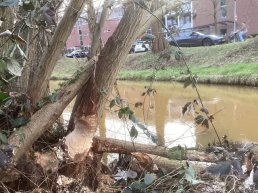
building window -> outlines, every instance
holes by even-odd
[[[79,33],[81,36],[82,32],[79,28]]]
[[[83,46],[83,41],[80,41],[80,45]]]
[[[227,16],[227,0],[221,0],[220,3],[220,14],[221,18],[226,18]]]

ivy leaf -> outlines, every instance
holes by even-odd
[[[146,186],[147,186],[153,183],[154,179],[154,176],[152,174],[146,173],[148,174],[145,174],[144,178],[144,182]]]
[[[25,117],[18,117],[20,118],[11,119],[9,120],[12,128],[17,128],[24,125],[28,123],[30,121]]]
[[[5,134],[0,132],[0,139],[1,143],[7,144],[8,142],[7,136]]]
[[[133,126],[132,125],[130,132],[130,137],[135,138],[138,136],[138,132],[136,128]]]
[[[204,119],[201,125],[207,127],[205,128],[209,129],[209,123],[208,119]]]
[[[203,123],[205,119],[202,115],[199,115],[195,117],[195,122],[198,126],[199,125]]]
[[[207,108],[204,107],[200,109],[200,111],[206,113],[204,114],[209,114],[209,112]]]
[[[188,108],[191,104],[191,102],[187,102],[182,108],[182,114],[184,115]]]
[[[115,99],[114,99],[110,101],[110,106],[109,104],[110,109],[115,106],[116,102],[115,103]]]
[[[6,0],[0,3],[0,7],[9,7],[16,6],[18,4],[18,0]]]

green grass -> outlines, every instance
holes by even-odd
[[[247,76],[258,77],[258,37],[256,38],[250,39],[242,43],[233,43],[215,46],[207,47],[181,48],[187,63],[190,67],[193,73],[200,77],[225,76],[235,77],[242,76]],[[158,70],[155,75],[158,80],[169,80],[185,76],[186,68],[182,61],[178,61],[174,59],[175,47],[169,47],[167,51],[171,52],[171,58],[168,62],[159,58],[159,54],[154,54],[150,52],[133,54],[128,55],[127,60],[119,74],[119,78],[124,79],[148,80],[152,78],[154,69],[158,68],[166,70]],[[60,79],[64,79],[71,78],[74,73],[83,65],[86,63],[83,58],[79,60],[67,58],[63,58],[58,61],[51,78]]]
[[[70,79],[76,71],[86,63],[84,59],[65,58],[61,58],[57,63],[57,65],[55,67],[51,77],[53,78],[51,79]]]
[[[235,43],[206,47],[181,48],[187,63],[189,65],[192,72],[200,77],[225,76],[229,76],[233,77],[240,76],[247,76],[258,77],[258,37],[256,38],[250,39],[242,43]],[[128,57],[127,63],[118,76],[122,79],[149,79],[154,71],[152,70],[154,66],[159,67],[159,65],[165,67],[166,70],[159,70],[156,74],[156,78],[159,80],[169,80],[172,78],[178,78],[185,76],[186,68],[182,61],[175,61],[173,53],[171,56],[172,59],[168,62],[164,61],[158,61],[159,55],[150,53],[146,53],[144,54],[134,54]],[[169,51],[175,52],[176,48],[170,46]]]

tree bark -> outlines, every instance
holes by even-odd
[[[86,3],[84,0],[72,0],[67,8],[63,17],[56,29],[52,40],[48,48],[41,58],[40,63],[38,67],[35,71],[29,82],[31,83],[28,92],[31,98],[33,106],[35,107],[36,103],[40,100],[47,90],[48,84],[51,74],[64,46],[67,39],[70,34],[72,29],[74,25],[81,13]]]
[[[139,30],[145,18],[147,13],[142,9],[138,6],[134,7],[133,3],[127,3],[127,8],[124,15],[117,28],[113,34],[108,40],[105,46],[100,53],[98,61],[96,67],[95,76],[95,80],[91,80],[89,84],[83,88],[81,92],[83,97],[86,97],[87,100],[78,97],[78,108],[74,112],[74,119],[80,120],[81,119],[93,121],[94,118],[97,123],[102,113],[106,99],[109,95],[112,89],[118,72],[124,62],[132,44],[138,36]],[[77,133],[82,133],[86,136],[84,140],[88,143],[88,147],[84,145],[81,149],[80,155],[86,155],[91,146],[91,142],[97,128],[97,124],[93,130],[92,124],[88,121],[83,123],[84,122],[79,122],[72,133],[70,133],[71,136]],[[69,138],[69,135],[66,137]],[[75,159],[75,153],[74,156]]]
[[[155,37],[152,44],[152,50],[154,53],[158,53],[161,52],[166,49],[166,44],[167,46],[164,36],[162,23],[160,23],[162,20],[162,16],[163,18],[164,13],[161,15],[157,16],[156,20],[153,22],[152,27],[152,32]],[[152,10],[154,11],[158,9],[160,5],[160,3],[159,1],[155,1],[153,4]]]
[[[91,60],[74,83],[70,83],[64,88],[57,92],[57,98],[56,102],[48,104],[36,112],[31,118],[29,123],[24,126],[20,128],[11,135],[8,140],[8,144],[13,147],[13,162],[17,162],[19,159],[46,130],[55,122],[57,118],[59,118],[65,108],[72,100],[76,95],[80,89],[89,79],[92,73],[94,67],[95,61]]]
[[[14,23],[13,24],[14,16],[14,12],[12,8],[4,8],[0,7],[0,19],[2,18],[3,21],[1,21],[0,29],[0,33],[5,32],[3,31],[8,30],[12,31],[12,30]],[[3,56],[8,57],[10,53],[10,46],[12,43],[9,37],[0,37],[0,56]]]

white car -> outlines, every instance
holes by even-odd
[[[132,49],[131,47],[129,54],[130,53],[145,52],[151,50],[150,46],[147,42],[143,41],[137,41],[132,45]]]

